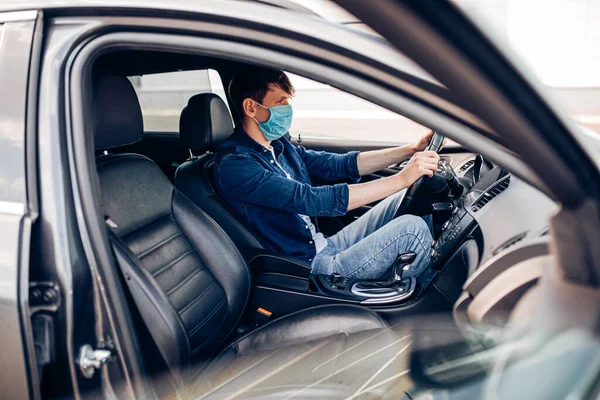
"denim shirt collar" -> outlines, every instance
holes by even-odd
[[[234,136],[237,142],[243,147],[248,148],[257,152],[262,153],[268,150],[257,142],[251,137],[247,133],[244,129],[242,124],[240,121],[236,126],[234,132]],[[270,143],[278,157],[282,153],[284,149],[284,145],[281,141],[281,139],[277,140],[273,141]],[[236,150],[239,152],[244,150],[239,147]]]

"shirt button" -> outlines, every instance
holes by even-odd
[[[274,163],[274,161],[272,160],[269,161],[272,163]]]
[[[312,261],[312,257],[311,259],[308,259],[308,262],[311,262]]]
[[[309,240],[309,244],[313,244],[313,243],[312,239],[310,242]]]
[[[309,229],[309,226],[307,225],[306,224],[305,229]]]

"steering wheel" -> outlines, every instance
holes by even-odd
[[[396,218],[407,213],[408,210],[412,207],[414,200],[417,196],[429,184],[431,179],[437,176],[434,173],[434,177],[423,176],[416,180],[407,190],[395,214],[394,218]],[[438,132],[434,132],[426,149],[426,151],[435,151],[437,154],[441,148],[444,141],[445,137]],[[445,178],[444,183],[445,185]]]

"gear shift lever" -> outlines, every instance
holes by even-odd
[[[403,274],[408,270],[411,264],[416,259],[416,253],[412,252],[404,252],[397,257],[393,268],[391,280],[383,281],[360,282],[356,284],[359,289],[392,289],[399,286],[403,278]]]
[[[397,257],[392,270],[392,275],[390,279],[386,281],[373,281],[357,282],[352,285],[351,292],[355,295],[368,298],[364,302],[376,303],[381,302],[385,303],[389,299],[395,301],[399,301],[409,297],[414,292],[416,285],[416,278],[407,279],[402,276],[409,270],[411,264],[416,260],[416,252],[404,252]]]
[[[414,261],[416,257],[416,252],[404,252],[397,257],[394,267],[392,280],[394,284],[395,283],[400,281],[403,279],[402,276],[404,272],[409,270],[410,266]]]

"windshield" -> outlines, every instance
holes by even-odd
[[[600,26],[597,22],[600,17],[600,2],[593,0],[566,1],[528,0],[496,0],[492,1],[470,0],[453,0],[461,8],[496,40],[504,43],[522,59],[536,76],[549,90],[576,123],[586,128],[586,133],[594,132],[589,137],[600,138],[600,47],[598,43],[600,36]]]
[[[597,44],[600,36],[600,26],[596,23],[600,15],[600,2],[593,0],[568,1],[524,0],[452,0],[496,40],[507,44],[529,68],[579,127],[578,131],[585,142],[600,156],[600,48]],[[380,36],[357,18],[330,0],[292,0],[327,20],[334,22],[375,35]],[[427,75],[412,63],[407,61],[408,71],[418,76]],[[535,16],[535,26],[532,25],[532,16]]]

